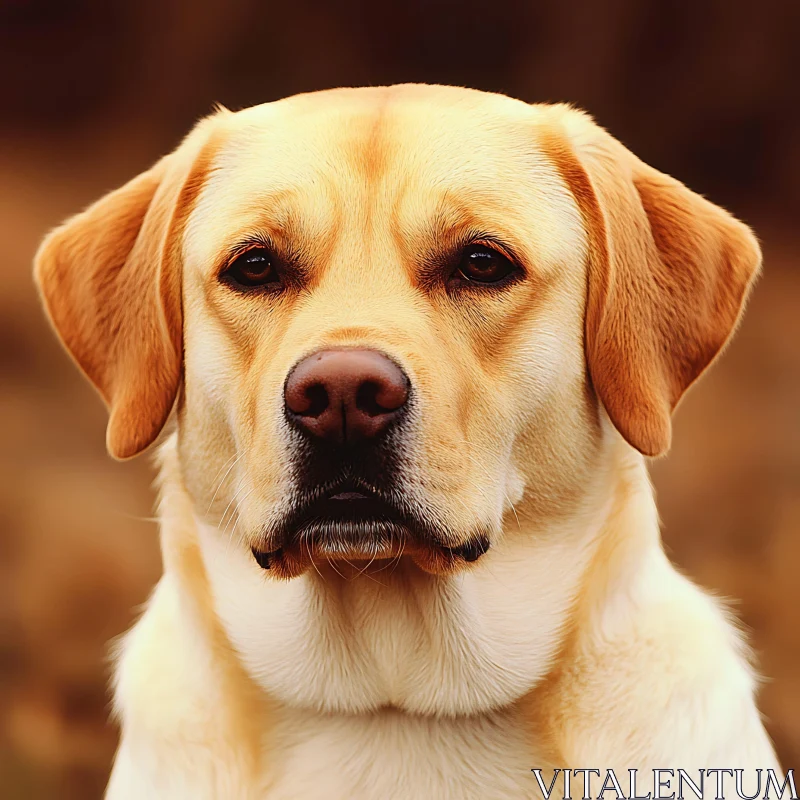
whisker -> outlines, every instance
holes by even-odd
[[[206,514],[207,515],[212,507],[218,493],[230,472],[236,465],[243,454],[234,454],[233,461],[228,468],[222,478],[218,483],[214,493],[207,509]],[[230,459],[224,463],[229,463]]]
[[[301,536],[301,550],[304,543],[305,543],[309,561],[324,583],[326,582],[324,577],[314,561],[312,556],[310,544],[306,536]]]
[[[161,521],[159,517],[134,515],[135,514],[130,514],[120,511],[116,511],[116,515],[127,519],[136,521],[159,524]]]
[[[357,575],[354,577],[359,577],[364,574],[365,571],[370,567],[377,557],[379,549],[379,545],[376,541],[375,545],[375,549],[373,554],[371,558],[367,563],[362,569],[358,571]]]
[[[232,505],[235,501],[238,493],[242,488],[240,483],[238,488],[234,492],[223,513],[220,519],[219,526],[223,525],[227,514]]]
[[[515,507],[513,503],[505,490],[501,490],[513,513],[517,522],[518,527],[521,531],[521,523]],[[482,465],[470,454],[465,452],[463,454],[479,467]],[[462,444],[474,447],[478,450],[482,448],[467,440],[462,440]],[[483,493],[480,487],[475,487],[483,494],[484,498],[488,499],[485,493]],[[487,453],[492,451],[485,450]]]
[[[236,511],[236,520],[228,537],[228,550],[233,540],[235,534],[242,517],[241,513],[239,511],[239,507],[254,493],[254,488],[250,488],[243,497],[238,499]],[[241,543],[241,536],[238,541]]]
[[[399,565],[405,549],[406,543],[404,539],[401,543],[400,550],[395,560],[394,560],[392,569],[390,575],[396,570]]]

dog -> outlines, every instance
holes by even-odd
[[[406,85],[320,91],[234,112],[221,108],[199,122],[177,149],[46,236],[35,258],[35,274],[53,329],[109,407],[107,448],[117,460],[133,457],[159,441],[161,538],[164,572],[141,617],[117,647],[113,700],[121,734],[107,798],[292,798],[520,798],[537,796],[536,768],[556,777],[561,769],[777,768],[754,698],[758,682],[743,636],[724,606],[677,571],[665,556],[645,460],[668,451],[673,408],[729,341],[761,265],[760,248],[751,231],[725,211],[639,160],[586,114],[567,105],[532,105],[500,95],[453,87]]]

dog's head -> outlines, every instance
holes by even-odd
[[[662,454],[669,446],[671,410],[729,338],[761,259],[756,241],[744,225],[679,183],[642,163],[583,114],[564,106],[531,106],[504,97],[445,87],[408,86],[313,93],[233,113],[222,111],[201,122],[176,151],[48,236],[36,257],[36,276],[58,335],[110,407],[107,447],[119,459],[147,449],[174,413],[182,476],[199,517],[235,531],[262,566],[281,576],[295,576],[319,559],[372,559],[407,554],[429,572],[449,571],[475,561],[496,542],[514,502],[527,516],[567,514],[579,499],[609,440],[620,437],[646,456]]]

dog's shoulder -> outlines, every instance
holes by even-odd
[[[608,583],[603,602],[588,598],[595,605],[584,610],[583,620],[570,645],[570,653],[547,695],[548,711],[558,721],[557,748],[568,764],[618,764],[623,753],[627,762],[618,768],[705,767],[721,755],[741,767],[776,765],[774,751],[764,731],[754,700],[759,681],[742,630],[723,602],[700,588],[673,567],[659,545],[648,549],[625,579]]]
[[[264,706],[227,648],[176,577],[167,573],[160,581],[139,620],[121,640],[117,649],[114,688],[115,714],[126,722],[107,795],[111,799],[160,795],[178,797],[231,796],[248,798],[257,788]]]

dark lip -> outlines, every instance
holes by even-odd
[[[328,501],[354,501],[367,500],[369,499],[368,495],[358,491],[341,491],[328,497]]]
[[[293,520],[293,527],[300,531],[312,522],[339,522],[366,523],[372,521],[384,521],[402,524],[406,522],[401,511],[390,502],[365,487],[349,484],[334,486],[301,507]]]
[[[259,565],[283,577],[293,577],[317,557],[329,558],[393,558],[404,553],[424,553],[414,561],[430,562],[432,571],[440,571],[458,563],[467,564],[478,560],[490,547],[489,538],[479,531],[465,543],[455,547],[448,546],[440,530],[407,513],[397,504],[362,482],[348,481],[318,488],[295,507],[267,537],[263,547],[253,547],[252,552]]]

